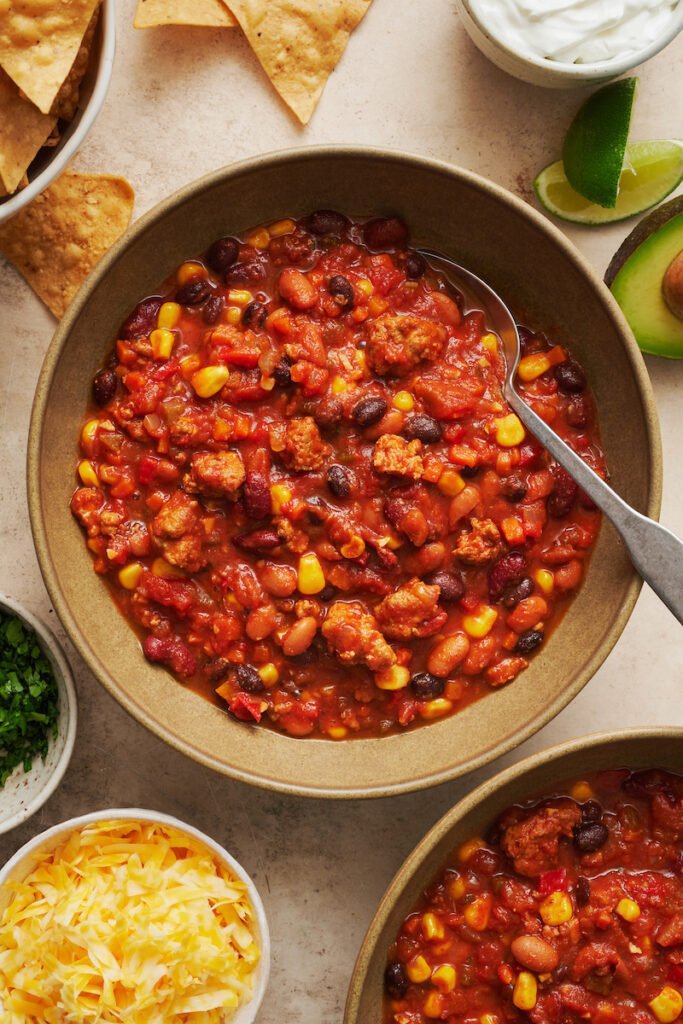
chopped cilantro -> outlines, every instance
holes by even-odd
[[[24,625],[19,618],[0,611],[0,787],[4,786],[7,779],[17,765],[23,763],[24,772],[31,769],[34,756],[39,755],[44,759],[47,753],[50,735],[57,737],[58,689],[50,664],[40,648],[34,632]]]

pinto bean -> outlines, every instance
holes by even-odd
[[[297,572],[292,566],[273,563],[267,563],[260,568],[260,580],[267,593],[276,598],[287,598],[297,590]]]
[[[287,268],[281,272],[278,286],[282,298],[290,304],[293,308],[302,310],[311,308],[317,302],[317,290],[310,280],[299,270],[292,268]]]
[[[521,966],[538,973],[546,973],[555,969],[559,962],[559,954],[548,942],[536,935],[523,935],[515,938],[512,942],[510,948],[514,957]]]
[[[480,493],[476,486],[468,485],[457,495],[452,500],[449,507],[449,525],[450,529],[454,529],[462,518],[467,515],[475,509],[480,500]]]
[[[427,664],[428,671],[433,675],[442,678],[446,677],[462,662],[469,652],[470,644],[469,640],[464,633],[456,633],[444,639],[433,648],[428,657]]]
[[[245,625],[245,630],[250,639],[257,641],[262,640],[271,634],[276,627],[279,619],[277,611],[273,605],[263,605],[252,609],[247,617]]]
[[[571,561],[557,569],[554,575],[554,584],[557,589],[564,592],[575,588],[580,583],[583,572],[581,562],[576,559],[572,559]]]
[[[301,654],[309,648],[314,638],[318,628],[318,624],[316,620],[313,616],[307,616],[298,620],[291,627],[284,636],[282,645],[283,653],[288,657],[295,657]]]
[[[545,618],[548,613],[548,606],[545,600],[538,595],[533,595],[520,602],[507,618],[507,626],[518,633],[523,633],[530,629]]]

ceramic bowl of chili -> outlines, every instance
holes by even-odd
[[[491,778],[452,808],[415,848],[392,881],[367,932],[350,985],[344,1021],[353,1024],[369,1020],[390,1024],[438,1019],[492,1022],[601,1020],[664,1023],[679,1019],[683,1006],[683,974],[680,964],[683,935],[683,777],[681,773],[681,730],[663,728],[599,734],[575,740],[534,755]]]
[[[40,564],[56,608],[72,638],[94,671],[121,703],[164,739],[216,770],[271,788],[324,797],[354,797],[406,791],[454,777],[514,747],[553,716],[585,684],[619,637],[641,584],[609,527],[601,528],[586,578],[557,629],[552,630],[529,666],[510,684],[470,704],[457,713],[426,722],[426,711],[419,728],[384,728],[379,718],[372,729],[333,743],[323,729],[302,738],[297,729],[263,728],[273,710],[275,719],[288,702],[300,700],[295,679],[277,707],[269,707],[270,661],[258,681],[258,708],[266,711],[259,726],[238,719],[251,716],[251,674],[230,673],[218,692],[225,702],[201,700],[191,687],[171,683],[167,668],[145,661],[138,638],[116,613],[106,588],[92,571],[92,561],[69,505],[78,485],[76,439],[82,435],[94,379],[103,368],[123,323],[133,322],[154,296],[159,335],[145,342],[153,356],[165,360],[164,381],[174,365],[162,349],[167,340],[174,345],[173,325],[164,327],[158,319],[180,306],[172,300],[179,287],[213,294],[213,280],[181,280],[192,261],[206,261],[217,238],[247,239],[234,245],[261,263],[273,254],[267,239],[266,250],[256,255],[253,232],[260,224],[272,227],[271,242],[284,223],[298,225],[317,210],[335,209],[361,224],[374,218],[397,216],[410,227],[412,251],[422,246],[453,256],[486,279],[515,309],[521,321],[552,337],[554,356],[568,352],[582,365],[599,409],[601,441],[615,488],[636,507],[657,515],[660,498],[659,432],[644,364],[620,312],[594,272],[556,229],[514,197],[473,174],[423,158],[350,148],[295,150],[224,169],[188,187],[144,217],[108,255],[63,321],[47,356],[36,396],[29,443],[29,503]],[[180,491],[168,503],[167,485],[150,529],[160,537],[166,566],[161,577],[179,569],[182,575],[196,557],[205,565],[207,554],[195,525],[209,538],[217,525],[210,508],[228,477],[213,481],[213,470],[201,452],[185,458],[189,472],[172,486]],[[290,425],[273,423],[273,410],[263,412],[274,429],[270,444],[297,487],[310,467],[298,464],[311,445],[326,453],[334,432],[319,429],[302,406],[290,437]],[[392,432],[376,441],[367,476],[396,482],[394,456],[426,454],[428,442],[405,441]],[[369,671],[342,639],[348,624],[337,607],[338,630],[321,630],[328,646],[317,663],[324,671],[330,647],[351,681]],[[207,409],[215,399],[201,397],[209,385],[205,353],[178,351],[185,361],[173,386],[184,393],[190,384]],[[170,664],[176,675],[187,678],[190,660],[184,655],[187,637],[158,644],[159,635],[145,639],[147,657]],[[234,556],[266,589],[272,580],[260,579],[269,560],[250,550],[254,524],[236,525],[241,532]],[[154,564],[133,566],[134,606],[140,578],[147,596],[167,609],[173,584],[154,582]],[[371,387],[392,390],[384,402],[406,401],[381,361],[388,352],[386,331],[379,332],[375,354],[367,349],[378,378]],[[232,470],[242,472],[250,443],[264,430],[248,413],[248,402],[238,410],[249,426],[248,439],[230,456]],[[253,655],[262,659],[261,624],[252,621],[239,656],[253,669],[250,640],[261,646]],[[228,304],[220,330],[209,346],[224,353],[231,346],[230,317],[235,310]],[[248,598],[228,560],[212,581]],[[122,375],[142,353],[124,341],[112,350]],[[371,251],[361,258],[393,262],[393,276],[407,278],[404,250],[373,256]],[[193,537],[181,536],[164,520],[175,509],[193,520]],[[301,318],[295,287],[286,298],[282,280],[288,273],[293,284],[306,276],[289,267],[281,273],[280,295]],[[239,599],[212,625],[209,649],[230,618],[230,631],[240,607]],[[241,285],[224,286],[217,299],[236,304],[237,317],[243,318],[251,307],[239,308]],[[440,344],[450,329],[448,323],[429,326],[427,343],[419,331],[412,340],[431,346],[429,330]],[[274,397],[279,395],[276,369],[264,362],[244,372],[264,379],[273,372]],[[191,320],[205,314],[191,309],[181,314],[185,340],[193,334]],[[99,471],[81,445],[86,485]],[[390,661],[398,640],[386,629],[384,652]],[[90,536],[89,546],[106,571],[108,557],[97,553],[97,530]],[[391,332],[392,311],[376,313],[381,326]],[[351,695],[350,714],[359,718],[364,700]],[[305,621],[321,613],[314,600],[307,599]],[[229,494],[225,506],[243,519],[243,497],[236,507]],[[297,530],[279,538],[295,552]],[[389,624],[396,609],[389,607],[374,611]],[[158,499],[141,488],[129,500]],[[135,622],[146,621],[154,634],[155,618],[144,612]],[[282,473],[279,461],[270,482],[278,487]],[[426,625],[441,624],[439,607]],[[144,377],[148,366],[136,366],[133,375]],[[292,663],[275,665],[281,678]],[[273,316],[278,296],[266,300]],[[417,596],[399,587],[397,598]],[[260,397],[270,393],[254,378]],[[317,596],[319,589],[300,589],[303,595]],[[279,624],[283,649],[288,627]],[[128,415],[105,403],[115,417]],[[389,679],[388,691],[406,672]],[[431,285],[417,282],[418,296]],[[335,297],[315,295],[321,304]],[[160,282],[176,280],[170,291]],[[437,373],[438,353],[430,352]]]

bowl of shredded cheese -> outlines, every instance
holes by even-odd
[[[116,809],[75,817],[38,835],[16,853],[0,871],[0,1019],[6,1024],[34,1024],[38,1021],[83,1024],[252,1024],[268,981],[270,954],[269,932],[261,899],[251,879],[233,857],[206,835],[172,817],[146,810]]]

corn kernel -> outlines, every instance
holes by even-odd
[[[362,350],[357,349],[355,353],[356,361],[361,371],[361,375],[367,371],[367,360],[365,352]]]
[[[616,913],[624,919],[629,922],[637,920],[641,913],[640,908],[637,902],[628,898],[622,898],[616,906]]]
[[[345,393],[348,389],[348,385],[346,381],[342,378],[336,375],[331,382],[331,389],[333,393],[338,394]]]
[[[265,249],[268,247],[270,239],[270,231],[266,228],[261,228],[250,235],[246,240],[247,244],[258,249]]]
[[[338,740],[344,739],[348,734],[348,730],[345,726],[339,725],[337,726],[332,726],[328,727],[327,732],[328,735],[331,739]]]
[[[571,900],[567,893],[560,891],[555,891],[543,900],[539,908],[539,912],[542,919],[545,924],[551,926],[557,926],[570,920],[573,915],[573,909]]]
[[[374,680],[375,684],[379,689],[391,691],[405,688],[408,684],[410,677],[410,671],[404,666],[393,665],[375,673]]]
[[[99,426],[100,421],[96,419],[92,419],[83,426],[81,433],[81,440],[84,445],[92,444],[94,442]]]
[[[342,555],[346,558],[351,559],[358,558],[365,550],[365,543],[359,535],[353,535],[347,543],[341,546],[340,550]]]
[[[269,226],[268,230],[271,237],[278,237],[293,232],[296,226],[293,220],[289,219],[283,219]]]
[[[225,319],[228,324],[235,326],[240,323],[242,315],[241,309],[237,306],[229,306],[225,314]]]
[[[458,858],[461,862],[465,863],[469,862],[476,852],[485,845],[483,840],[478,837],[474,837],[460,846],[458,853]]]
[[[135,589],[143,573],[143,566],[139,563],[132,562],[126,565],[119,571],[118,576],[119,583],[126,589],[131,590]]]
[[[159,328],[170,329],[174,328],[177,324],[180,318],[181,312],[181,308],[179,304],[175,302],[166,302],[161,305],[157,318],[157,325]]]
[[[280,513],[283,505],[292,499],[292,491],[287,485],[280,483],[275,483],[270,489],[273,512],[276,514]]]
[[[178,269],[176,275],[176,279],[179,285],[183,285],[195,278],[206,276],[206,271],[203,265],[194,261],[189,261],[182,264]]]
[[[406,391],[400,391],[395,396],[392,403],[393,407],[405,412],[411,412],[414,406],[414,400],[411,394]]]
[[[591,786],[585,781],[581,780],[573,785],[570,791],[571,797],[578,802],[583,802],[594,798],[595,794]]]
[[[445,933],[443,925],[438,916],[430,912],[428,912],[422,915],[422,928],[425,939],[429,940],[436,939],[442,939]]]
[[[529,382],[540,376],[550,368],[551,364],[545,353],[537,352],[524,357],[519,361],[517,372],[522,381]]]
[[[552,592],[554,585],[554,576],[551,571],[544,569],[539,569],[535,575],[535,580],[544,594],[549,594]]]
[[[430,992],[424,1001],[423,1008],[423,1013],[426,1018],[431,1019],[440,1019],[442,1011],[442,1000],[440,992]]]
[[[457,974],[453,965],[449,964],[442,964],[433,971],[431,977],[431,983],[443,993],[447,993],[452,992],[455,988],[457,978]]]
[[[454,900],[460,900],[465,895],[466,889],[466,884],[464,880],[460,875],[450,882],[449,887],[449,893]]]
[[[516,414],[512,413],[507,416],[494,421],[496,426],[495,435],[497,443],[503,447],[513,447],[520,444],[524,439],[525,435],[525,431],[523,426]]]
[[[493,1014],[485,1013],[480,1018],[480,1024],[500,1024],[500,1020],[497,1016]]]
[[[537,982],[535,976],[531,973],[523,970],[518,976],[514,987],[512,999],[514,1005],[519,1009],[527,1011],[533,1009],[536,1003],[537,993]]]
[[[487,332],[482,338],[482,345],[490,354],[496,356],[498,349],[498,340],[496,335],[491,332]]]
[[[455,469],[446,468],[441,474],[436,485],[440,491],[447,496],[454,497],[462,491],[465,487],[465,482],[459,473]]]
[[[426,720],[432,720],[448,713],[453,709],[453,702],[444,697],[439,697],[428,701],[420,702],[419,711],[420,717]]]
[[[195,353],[184,357],[180,360],[180,365],[182,373],[185,379],[189,379],[192,375],[201,365],[201,359],[198,354]]]
[[[258,669],[259,674],[264,684],[269,687],[275,685],[279,680],[279,673],[275,663],[266,663]]]
[[[489,633],[493,626],[498,616],[497,610],[490,606],[481,605],[478,611],[463,618],[463,628],[468,635],[476,639],[481,639]]]
[[[253,296],[250,291],[241,289],[231,289],[228,293],[228,301],[238,306],[246,306],[253,300]]]
[[[406,965],[406,971],[410,980],[414,983],[418,984],[427,980],[431,975],[431,969],[427,961],[422,955],[418,955],[410,960]]]
[[[259,386],[265,391],[273,391],[275,384],[275,378],[261,375],[259,382]]]
[[[678,1019],[683,1009],[683,998],[677,990],[669,986],[665,986],[655,998],[649,1002],[649,1006],[660,1024],[669,1024]]]
[[[227,381],[230,375],[230,371],[227,366],[215,365],[204,367],[193,374],[191,380],[192,385],[196,393],[203,398],[207,398],[219,392]]]
[[[301,593],[308,595],[313,595],[318,593],[323,590],[326,584],[325,576],[321,565],[316,555],[312,551],[300,556],[298,570],[298,588]]]
[[[384,299],[374,295],[368,302],[368,309],[370,314],[375,317],[381,315],[388,307],[388,302]]]
[[[175,340],[175,336],[171,330],[166,328],[157,328],[151,332],[150,339],[153,355],[155,359],[169,359],[171,354]]]
[[[486,894],[475,899],[465,907],[464,914],[465,920],[468,926],[476,931],[484,931],[488,924],[491,908],[491,898]]]
[[[88,460],[82,460],[78,466],[78,473],[81,480],[84,485],[87,486],[97,487],[99,483],[98,477],[94,465]]]
[[[372,295],[374,291],[374,287],[371,282],[367,279],[361,279],[357,282],[356,286],[363,296],[368,298]]]
[[[168,562],[162,557],[158,557],[154,561],[151,568],[154,575],[162,577],[168,577],[172,576],[183,577],[184,575],[183,571],[178,567]]]

